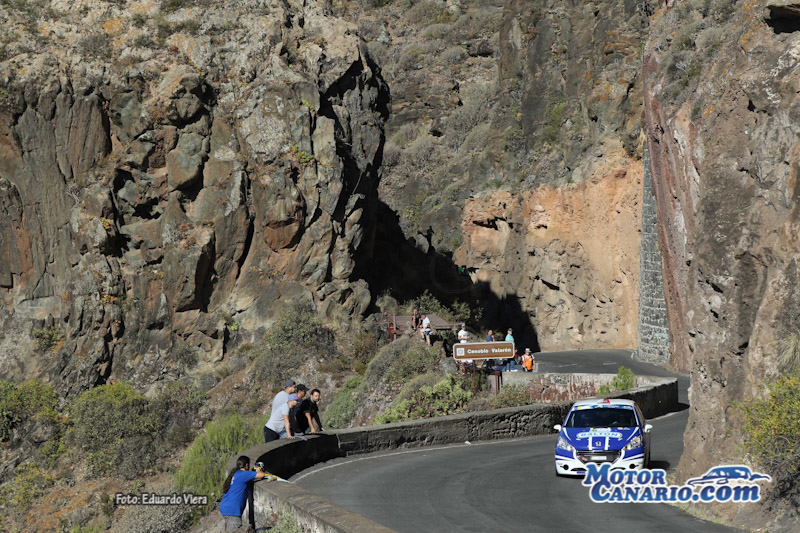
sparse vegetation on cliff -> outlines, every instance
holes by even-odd
[[[30,380],[18,385],[7,381],[0,381],[0,442],[7,441],[13,429],[21,422],[30,418],[49,417],[56,416],[57,399],[52,387],[38,380]]]
[[[757,464],[773,477],[774,487],[770,493],[774,499],[786,499],[797,508],[800,502],[800,377],[796,375],[785,375],[778,378],[769,388],[769,395],[762,399],[739,403],[739,410],[745,416],[743,449]]]
[[[337,391],[326,411],[324,421],[325,427],[329,427],[334,429],[347,427],[353,419],[362,400],[365,389],[363,377],[359,376],[350,379],[345,383],[344,387]]]
[[[251,351],[254,362],[254,378],[256,382],[269,383],[276,387],[305,361],[310,358],[335,359],[338,354],[333,330],[324,325],[311,308],[306,305],[294,305],[282,313],[265,335],[260,344]]]
[[[73,451],[87,458],[91,472],[95,475],[112,474],[128,479],[138,477],[155,466],[156,461],[191,439],[198,409],[202,403],[202,395],[197,391],[180,383],[170,384],[151,401],[136,392],[127,383],[115,383],[89,389],[76,398],[69,407],[71,425],[67,440]]]
[[[402,400],[397,404],[375,418],[375,423],[381,424],[447,415],[462,412],[472,398],[474,393],[470,390],[461,376],[451,375],[432,386],[424,386],[415,392],[407,399]]]
[[[263,442],[263,437],[257,420],[248,420],[237,414],[230,414],[208,423],[204,428],[204,433],[197,437],[185,455],[175,479],[178,489],[209,496],[209,505],[207,510],[213,507],[221,496],[222,484],[227,474],[226,469],[227,461],[242,451]]]

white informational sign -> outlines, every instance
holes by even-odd
[[[515,350],[513,342],[484,342],[482,343],[461,343],[453,345],[453,357],[457,360],[505,359],[514,357]]]

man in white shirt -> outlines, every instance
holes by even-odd
[[[298,399],[296,394],[289,394],[287,402],[280,405],[274,409],[269,420],[265,426],[265,443],[282,438],[294,439],[289,418],[290,409],[294,407],[297,403]]]
[[[284,389],[277,393],[272,401],[270,420],[272,420],[276,415],[276,411],[288,402],[289,395],[296,392],[296,386],[295,381],[291,379],[286,379]],[[277,434],[281,431],[271,433],[268,430],[268,425],[265,425],[264,432],[265,443],[278,438]]]
[[[431,333],[430,318],[425,314],[423,314],[422,325],[422,331],[423,337],[428,345],[432,344],[430,338]]]
[[[467,332],[465,328],[465,324],[461,323],[461,328],[458,332],[458,339],[460,343],[464,343],[468,342],[469,337],[469,333]]]

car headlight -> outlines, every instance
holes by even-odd
[[[572,452],[576,450],[575,449],[564,437],[560,436],[558,437],[557,446],[555,447],[562,449]]]
[[[623,449],[624,451],[630,450],[641,447],[642,445],[642,439],[641,435],[637,435],[631,439],[625,446]]]

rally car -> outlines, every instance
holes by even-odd
[[[642,469],[648,466],[650,458],[650,433],[652,426],[647,423],[638,405],[631,399],[582,399],[572,406],[562,425],[553,426],[559,433],[555,451],[555,469],[557,476],[566,475],[577,476],[586,474],[586,464],[591,462],[597,464],[610,463],[610,469]]]

